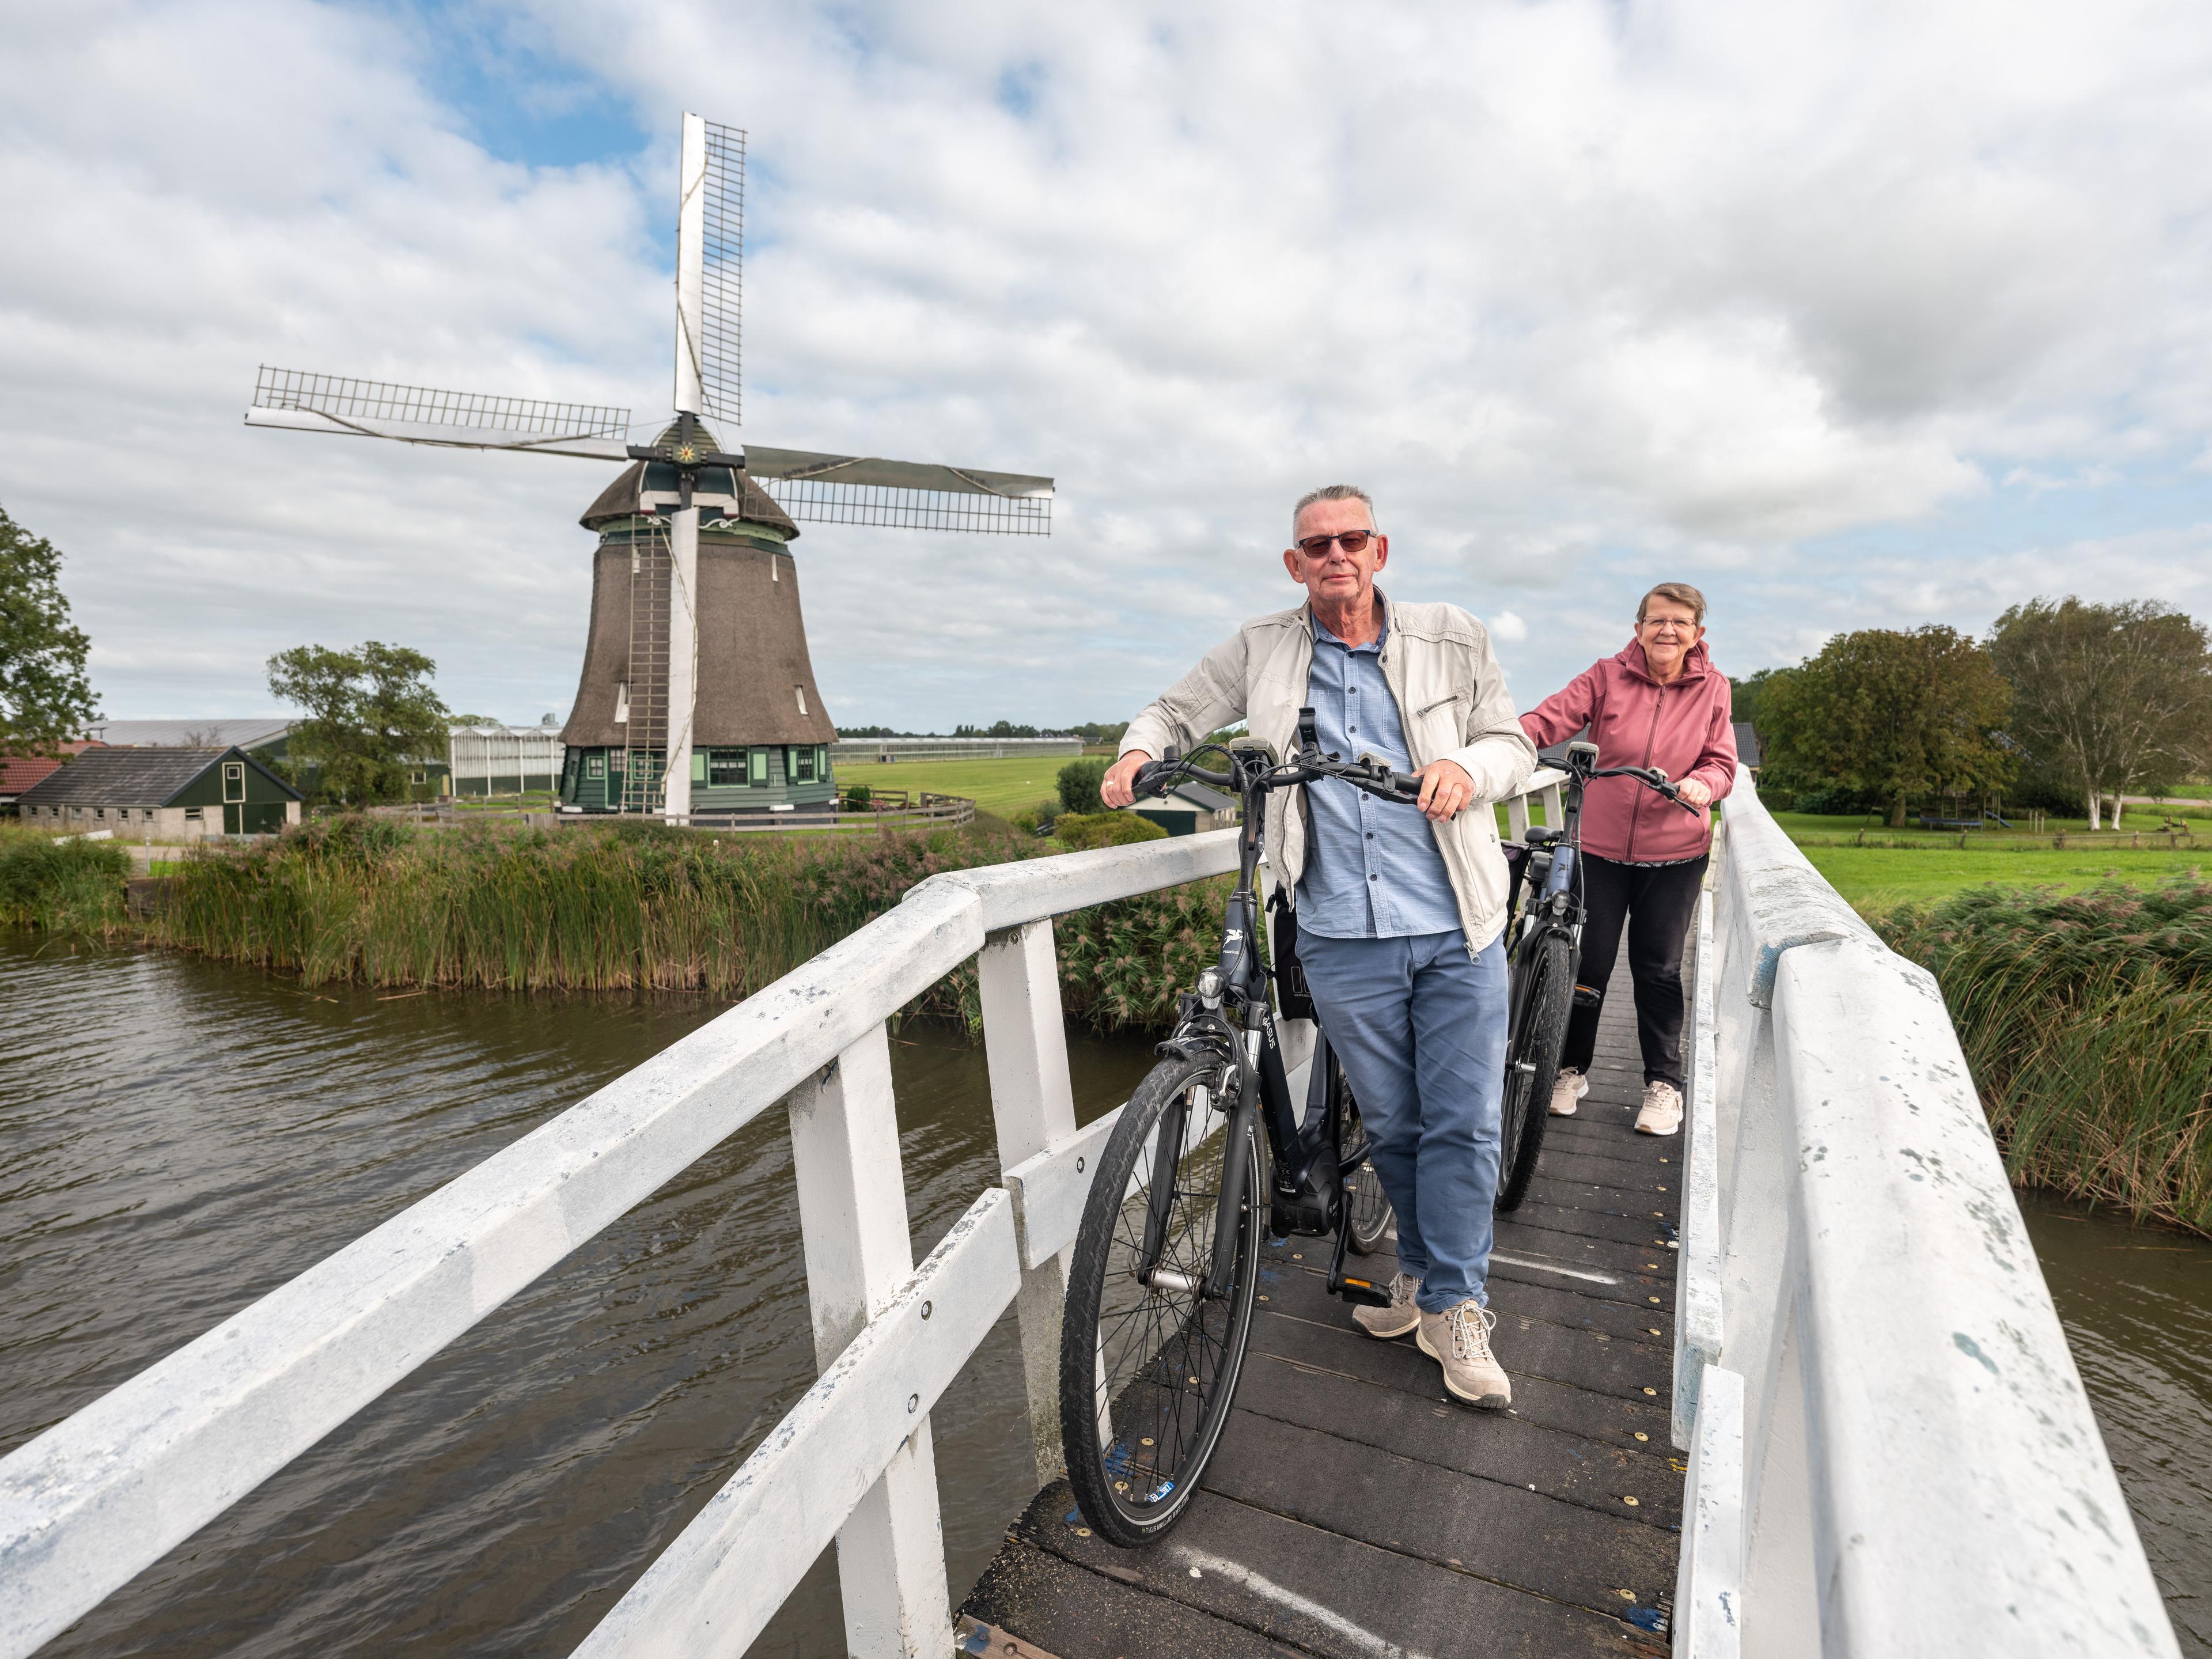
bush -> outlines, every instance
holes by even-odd
[[[1064,813],[1054,821],[1052,836],[1068,850],[1085,850],[1167,838],[1166,829],[1129,811],[1106,811],[1085,814]]]
[[[870,787],[863,782],[849,786],[845,792],[846,806],[853,810],[866,810],[871,807],[872,803],[872,793]]]
[[[1049,834],[1061,810],[1057,798],[1049,798],[1032,806],[1017,811],[1010,820],[1017,830],[1033,836]]]
[[[1070,763],[1058,773],[1056,781],[1059,801],[1066,811],[1075,814],[1096,814],[1104,810],[1101,789],[1108,763],[1099,758],[1082,758]]]
[[[1756,796],[1760,804],[1771,812],[1795,811],[1796,793],[1790,789],[1763,786],[1756,788]]]
[[[1863,816],[1875,807],[1868,797],[1844,785],[1828,783],[1796,793],[1792,810],[1800,813],[1818,816]]]

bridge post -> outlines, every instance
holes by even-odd
[[[886,1029],[878,1024],[790,1097],[788,1109],[817,1368],[825,1372],[914,1271]],[[837,1534],[837,1556],[848,1651],[857,1659],[904,1659],[951,1651],[950,1604],[929,1419],[925,1414]]]
[[[1076,1125],[1051,921],[1048,917],[990,935],[977,960],[988,1071],[1002,1173],[1075,1133]],[[1064,1474],[1059,1402],[1060,1334],[1072,1246],[1035,1268],[1024,1267],[1017,1300],[1035,1465],[1041,1487]]]

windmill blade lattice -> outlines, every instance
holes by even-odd
[[[701,386],[705,416],[741,427],[741,369],[742,271],[746,133],[742,130],[707,121],[702,246],[703,274],[700,356]]]

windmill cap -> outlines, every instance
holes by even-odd
[[[586,529],[598,531],[608,524],[648,513],[642,498],[645,495],[672,495],[678,488],[678,473],[672,464],[660,461],[631,462],[586,509],[580,521]],[[701,470],[696,487],[701,495],[737,498],[738,511],[717,515],[743,524],[755,524],[776,532],[787,542],[801,533],[788,514],[744,471],[710,466]],[[694,427],[694,439],[710,451],[719,447],[711,430],[702,423]],[[673,444],[680,434],[680,423],[672,422],[656,440],[656,447]]]

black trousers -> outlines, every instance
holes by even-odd
[[[1644,1081],[1684,1086],[1680,1046],[1685,1003],[1680,973],[1686,939],[1710,856],[1656,866],[1625,864],[1585,854],[1581,860],[1586,910],[1576,1003],[1568,1028],[1561,1066],[1587,1071],[1592,1059],[1606,987],[1613,972],[1625,921]]]

